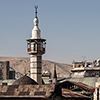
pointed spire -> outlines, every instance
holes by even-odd
[[[56,64],[54,64],[54,83],[57,83],[57,79],[56,68]]]
[[[38,6],[36,4],[35,9],[35,18],[37,18],[37,10]]]
[[[37,15],[37,10],[38,6],[36,4],[35,9],[35,17],[33,23],[34,21],[34,28],[32,30],[32,38],[30,39],[40,39],[41,37],[40,31],[41,32],[38,26],[39,21]]]
[[[56,64],[54,64],[54,78],[57,78],[56,69]]]

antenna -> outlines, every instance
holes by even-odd
[[[82,56],[83,60],[84,62],[86,57],[86,56]]]
[[[36,4],[35,6],[35,18],[37,18],[37,10],[38,6]]]

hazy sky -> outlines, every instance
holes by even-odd
[[[34,6],[38,4],[38,9],[39,27],[41,31],[42,38],[46,38],[47,40],[46,53],[47,54],[43,55],[43,59],[54,61],[58,62],[71,64],[74,61],[72,60],[79,61],[83,60],[84,55],[85,56],[87,61],[91,61],[100,58],[100,0],[0,0],[0,56],[21,57],[29,57],[29,56],[26,49],[27,47],[26,42],[27,44],[26,39],[32,38],[31,37],[31,31],[34,25],[33,26],[34,12]]]

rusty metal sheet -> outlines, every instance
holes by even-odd
[[[7,92],[8,88],[8,86],[3,86],[2,91],[3,92]]]
[[[84,88],[82,89],[92,92],[96,91],[95,90],[95,88],[87,85],[83,83],[79,82],[76,82],[66,81],[64,82],[59,84],[59,85],[63,85],[64,84],[65,85],[70,84],[77,85],[79,87]]]
[[[64,89],[63,87],[62,92],[62,96],[66,97],[69,98],[67,97],[74,98],[90,98],[88,97],[83,95],[72,91],[67,89]]]
[[[95,88],[92,87],[85,84],[84,84],[80,82],[71,82],[72,83],[82,88],[84,88],[86,90],[93,92],[95,91]],[[69,81],[70,82],[70,81]]]
[[[55,87],[55,85],[53,84],[49,85],[17,85],[3,86],[4,85],[0,86],[0,97],[7,97],[5,96],[9,97],[7,96],[12,97],[24,97],[22,96],[31,97],[43,97],[50,96],[51,95],[51,91],[54,91]]]

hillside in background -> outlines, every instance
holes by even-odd
[[[19,72],[23,74],[28,73],[29,73],[30,67],[30,63],[29,58],[17,57],[0,57],[0,61],[10,61],[10,67],[11,67],[17,72]],[[72,67],[72,65],[60,63],[50,61],[46,60],[43,60],[42,65],[42,69],[43,73],[45,71],[50,71],[53,75],[54,70],[53,72],[54,68],[54,64],[56,64],[57,74],[61,77],[69,77]]]

